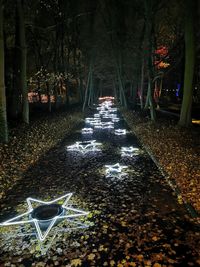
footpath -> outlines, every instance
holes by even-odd
[[[69,201],[63,207],[67,208],[50,230],[44,242],[38,242],[39,237],[34,224],[0,225],[0,266],[41,266],[76,266],[95,266],[99,267],[108,266],[114,267],[143,266],[147,267],[200,266],[200,233],[198,225],[194,224],[185,206],[179,204],[174,193],[167,183],[163,175],[152,160],[149,155],[142,147],[114,105],[111,97],[101,99],[94,112],[91,112],[70,136],[66,136],[48,151],[41,155],[37,162],[24,172],[23,176],[6,194],[1,200],[0,222],[3,222],[27,211],[26,198],[31,197],[48,203],[69,193],[73,193]],[[70,209],[77,212],[89,212],[78,219],[72,216],[62,219]],[[50,223],[56,217],[51,217]],[[41,243],[45,249],[41,250]],[[43,228],[39,223],[39,229]]]

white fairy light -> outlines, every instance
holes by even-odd
[[[127,131],[126,133],[126,129],[116,129],[114,132],[115,135],[126,135]]]
[[[139,150],[140,152],[139,148],[134,147],[130,146],[132,147],[121,147],[121,156],[127,156],[132,157],[136,155],[138,155]]]
[[[69,151],[73,151],[80,152],[84,154],[88,152],[92,152],[101,151],[101,149],[97,146],[101,146],[102,145],[101,143],[97,143],[96,140],[91,140],[89,141],[79,142],[79,141],[72,145],[68,146],[67,145],[67,150]]]
[[[106,169],[106,177],[109,178],[109,177],[112,178],[118,178],[118,179],[122,178],[122,177],[127,175],[128,174],[122,171],[127,168],[129,167],[122,165],[121,165],[118,163],[117,163],[113,165],[105,165]]]
[[[93,129],[91,128],[84,128],[81,130],[82,134],[93,134]]]
[[[74,208],[69,203],[69,201],[73,194],[71,192],[52,201],[43,201],[36,199],[30,197],[26,199],[27,205],[28,203],[28,208],[27,212],[24,213],[8,220],[2,223],[0,223],[0,226],[21,225],[25,224],[29,224],[34,225],[36,232],[37,239],[41,242],[43,242],[47,237],[52,228],[56,225],[55,224],[61,221],[66,219],[69,223],[71,218],[72,219],[82,216],[86,216],[90,213],[85,211]],[[57,215],[47,220],[42,220],[34,218],[31,217],[32,213],[34,210],[32,203],[37,203],[45,205],[52,205],[50,204],[61,202],[59,201],[63,200],[63,204],[61,206],[63,210],[63,212],[59,215]],[[48,222],[48,226],[46,230],[41,229],[41,223]]]

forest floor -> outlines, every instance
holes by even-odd
[[[130,111],[124,112],[124,113],[124,115],[128,124],[156,161],[157,165],[161,168],[177,190],[177,193],[180,189],[179,202],[180,203],[185,201],[191,204],[198,213],[200,213],[200,140],[200,126],[194,126],[189,129],[183,128],[177,126],[177,119],[171,118],[161,115],[161,117],[158,116],[157,123],[153,124],[145,114],[141,115],[141,113]]]
[[[90,212],[80,222],[73,220],[63,220],[51,230],[44,243],[38,243],[35,234],[33,225],[7,226],[0,227],[0,267],[10,266],[15,267],[51,267],[55,266],[70,267],[161,267],[169,267],[200,266],[200,233],[198,221],[190,216],[181,198],[177,196],[167,182],[166,177],[154,163],[149,155],[132,132],[130,126],[142,143],[156,156],[149,140],[153,143],[155,134],[157,142],[161,136],[163,143],[170,142],[175,147],[173,135],[168,136],[168,126],[172,135],[177,126],[164,124],[160,126],[149,123],[146,118],[139,117],[133,112],[124,113],[125,121],[119,112],[120,122],[116,123],[116,128],[127,128],[127,136],[116,136],[112,130],[96,130],[92,136],[85,136],[81,134],[81,128],[85,126],[82,113],[76,110],[70,112],[44,116],[32,122],[29,127],[25,126],[13,129],[10,134],[11,138],[7,145],[2,145],[0,149],[1,163],[1,179],[0,222],[27,211],[26,197],[32,197],[47,201],[55,199],[69,192],[74,192],[68,206]],[[101,143],[101,150],[85,153],[66,151],[66,147],[78,141],[91,140],[95,139]],[[106,176],[106,165],[111,165],[118,163],[127,167],[124,176]],[[134,157],[122,156],[121,146],[133,146],[138,149]],[[192,147],[194,140],[186,133],[180,131],[182,141],[186,151],[187,145]],[[163,153],[171,153],[171,146],[166,144]],[[176,151],[180,151],[177,144]],[[179,157],[178,153],[177,166],[179,162]],[[160,144],[161,154],[163,148]],[[163,134],[158,136],[163,129]],[[192,204],[198,203],[191,200]],[[192,157],[194,152],[190,151]],[[198,173],[198,165],[196,169]]]
[[[12,125],[9,134],[9,143],[7,144],[0,145],[0,199],[4,197],[7,191],[11,189],[15,183],[20,180],[24,172],[26,171],[38,161],[40,157],[53,147],[65,137],[73,130],[75,126],[81,122],[83,115],[79,110],[75,109],[71,111],[40,115],[40,118],[36,115],[31,121],[30,125],[28,126],[25,124],[20,124],[20,127]]]

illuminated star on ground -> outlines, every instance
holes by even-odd
[[[29,224],[34,225],[36,231],[36,235],[39,241],[42,242],[46,239],[49,233],[55,224],[61,221],[66,219],[69,223],[71,220],[81,216],[86,216],[90,213],[72,207],[69,203],[70,198],[72,197],[72,193],[68,193],[52,201],[43,201],[29,197],[26,200],[28,206],[28,210],[24,213],[8,220],[2,223],[0,223],[0,226],[19,225],[25,224]],[[59,203],[57,202],[63,201],[63,204],[61,205],[63,209],[62,213],[48,220],[49,224],[46,230],[42,230],[40,223],[42,221],[31,217],[31,215],[34,209],[33,206],[36,202],[36,204],[49,205]]]
[[[111,165],[105,165],[106,169],[106,177],[109,178],[109,177],[112,178],[116,178],[120,179],[128,174],[124,172],[123,173],[123,169],[129,168],[126,166],[120,165],[118,162],[117,164]]]
[[[93,152],[98,151],[99,151],[101,150],[97,147],[101,145],[101,143],[97,143],[96,140],[90,140],[92,141],[78,142],[77,142],[73,145],[68,146],[67,149],[69,151],[75,151],[83,153],[83,154],[91,151]]]
[[[139,150],[140,152],[139,148],[134,147],[130,146],[131,147],[121,147],[121,156],[125,156],[132,157],[139,154]]]

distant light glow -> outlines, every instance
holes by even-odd
[[[179,84],[178,82],[176,92],[176,97],[179,97],[181,86],[180,82]]]
[[[87,153],[88,152],[93,152],[100,151],[102,150],[98,147],[102,145],[101,143],[97,143],[96,140],[91,140],[89,141],[79,142],[79,141],[72,145],[68,146],[67,145],[67,149],[68,151],[72,151],[81,152],[83,154]]]
[[[126,135],[127,132],[126,129],[116,129],[114,132],[115,135],[120,135],[118,136],[122,135]]]
[[[82,216],[85,216],[89,214],[89,213],[82,210],[77,209],[73,208],[69,202],[70,198],[72,197],[72,193],[68,193],[52,201],[43,201],[36,199],[30,197],[26,199],[27,205],[28,203],[28,208],[27,212],[24,213],[8,220],[2,223],[0,223],[0,226],[21,225],[19,224],[30,224],[34,225],[36,232],[37,239],[41,242],[43,242],[47,237],[49,233],[58,220],[60,221],[61,220],[68,219],[70,223],[70,219]],[[56,216],[49,220],[49,224],[48,228],[44,231],[41,229],[40,225],[40,221],[43,221],[31,217],[31,213],[32,213],[34,209],[32,205],[32,203],[36,203],[48,205],[55,203],[60,202],[62,199],[63,201],[62,207],[64,211],[64,216],[63,214]],[[71,215],[70,212],[74,212]]]
[[[111,96],[107,96],[103,97],[99,97],[99,101],[105,100],[103,101],[110,100],[114,100],[115,98]]]
[[[200,120],[192,119],[192,123],[195,124],[196,124],[200,125]]]

